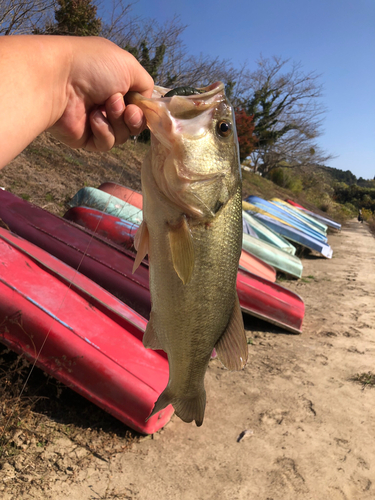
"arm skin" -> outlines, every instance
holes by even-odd
[[[18,154],[43,131],[48,130],[57,138],[73,148],[83,148],[93,151],[107,151],[115,145],[125,142],[130,136],[139,134],[145,127],[145,122],[142,112],[137,106],[131,105],[125,106],[123,96],[130,90],[137,91],[150,98],[153,87],[153,80],[132,55],[105,39],[97,37],[70,37],[29,35],[31,36],[0,36],[0,169]]]

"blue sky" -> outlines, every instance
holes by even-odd
[[[356,176],[371,180],[375,175],[375,0],[265,0],[261,1],[241,0],[170,0],[140,0],[133,7],[132,12],[143,17],[151,18],[163,23],[175,14],[179,15],[182,23],[188,25],[182,36],[189,53],[196,55],[203,54],[232,60],[235,66],[239,66],[246,61],[249,69],[255,68],[255,62],[261,54],[265,57],[280,56],[302,63],[304,72],[315,71],[322,75],[320,81],[324,86],[323,103],[328,110],[323,124],[324,135],[319,138],[319,145],[339,158],[329,161],[330,166],[344,170],[351,170]]]

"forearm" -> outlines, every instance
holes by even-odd
[[[0,169],[25,148],[35,137],[55,123],[64,111],[66,96],[67,81],[69,73],[70,57],[69,44],[59,37],[29,36],[6,36],[0,38],[0,94],[1,98],[0,115]]]

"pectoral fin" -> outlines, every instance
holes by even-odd
[[[148,253],[149,249],[149,234],[147,224],[143,221],[138,229],[134,239],[134,246],[137,251],[137,254],[134,263],[132,273],[134,273],[139,266],[142,261]]]
[[[193,240],[186,217],[183,217],[180,223],[174,226],[170,225],[168,233],[174,269],[184,284],[186,284],[190,281],[194,266],[194,251]]]
[[[236,299],[231,318],[225,331],[215,346],[218,357],[225,367],[230,370],[241,370],[246,364],[248,356],[248,348],[246,336],[244,328],[242,315],[238,298],[237,296]]]

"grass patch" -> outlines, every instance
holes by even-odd
[[[48,202],[55,202],[54,196],[50,193],[47,193],[45,196],[45,200]]]
[[[48,159],[52,159],[54,156],[55,152],[52,150],[48,148],[42,146],[38,146],[36,147],[32,145],[31,145],[27,147],[25,151],[39,157],[42,157]]]
[[[17,455],[21,450],[14,442],[13,437],[22,424],[27,418],[31,410],[30,397],[26,390],[22,395],[22,390],[30,368],[29,363],[20,355],[16,355],[12,353],[7,349],[2,347],[0,359],[0,392],[1,404],[0,445],[0,464],[4,458]]]
[[[369,372],[359,373],[355,375],[352,379],[353,381],[358,383],[362,385],[362,390],[366,389],[368,387],[375,387],[375,374],[370,371]]]
[[[64,155],[64,160],[68,163],[72,165],[81,166],[83,165],[83,162],[76,158],[71,157],[73,156]]]
[[[277,283],[281,283],[284,282],[289,281],[287,276],[285,274],[281,274],[277,273]]]
[[[316,278],[312,275],[308,275],[307,277],[303,277],[301,278],[301,282],[306,283],[311,283],[311,281],[316,281]]]

